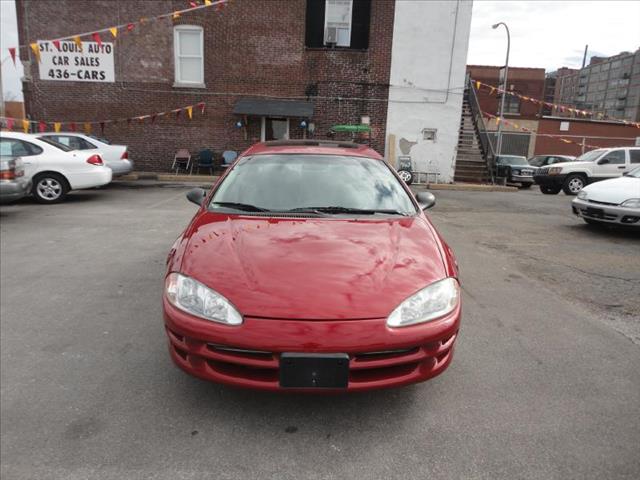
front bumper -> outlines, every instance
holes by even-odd
[[[511,175],[510,181],[516,183],[529,183],[529,184],[534,182],[533,177],[534,176],[526,175]]]
[[[0,203],[10,203],[18,200],[30,194],[32,183],[30,178],[23,177],[15,180],[7,181],[0,181]]]
[[[566,176],[562,174],[558,175],[548,175],[542,174],[544,175],[535,175],[532,177],[534,182],[539,185],[544,186],[555,187],[559,188],[563,186]]]
[[[640,228],[640,209],[625,208],[616,205],[612,205],[589,201],[576,198],[572,202],[572,210],[574,214],[580,217],[600,222],[621,225],[632,226]]]
[[[234,386],[273,391],[298,391],[315,392],[338,391],[358,391],[401,386],[426,380],[443,372],[450,363],[461,317],[461,307],[441,319],[410,327],[388,328],[385,319],[325,321],[282,320],[245,317],[243,325],[233,327],[199,319],[177,309],[163,299],[164,318],[171,358],[184,371],[199,378]],[[346,389],[282,388],[279,383],[280,354],[286,352],[311,353],[347,353],[349,357],[349,381]]]

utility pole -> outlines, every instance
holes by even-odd
[[[505,27],[507,35],[507,47],[505,64],[504,71],[503,87],[500,110],[499,118],[497,143],[496,150],[496,154],[498,157],[501,153],[502,145],[502,134],[504,119],[504,110],[508,78],[508,70],[510,47],[510,34],[508,26],[504,22],[500,22],[493,25],[492,28],[495,29],[502,25]]]

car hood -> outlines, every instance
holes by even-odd
[[[572,162],[562,162],[555,164],[546,166],[547,168],[558,167],[562,167],[564,172],[565,167],[567,169],[579,168],[580,169],[589,168],[593,166],[596,162],[578,161]]]
[[[587,199],[592,200],[609,203],[619,204],[632,198],[640,198],[640,178],[628,177],[617,178],[601,181],[589,185],[582,189],[587,193]]]
[[[189,238],[181,265],[182,273],[196,279],[223,295],[233,303],[243,315],[268,318],[318,320],[384,318],[406,298],[423,287],[446,276],[441,254],[428,221],[421,217],[369,219],[305,218],[265,218],[257,216],[231,216],[213,213],[202,213],[185,233]]]

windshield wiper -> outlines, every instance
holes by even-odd
[[[380,213],[383,214],[407,216],[407,213],[392,209],[363,209],[338,206],[323,206],[319,207],[301,207],[288,210],[290,212],[308,212],[317,213],[340,214],[347,214],[351,213],[356,214],[371,215]]]
[[[270,210],[253,205],[249,204],[240,203],[234,202],[212,202],[211,205],[217,205],[234,209],[242,211],[257,212],[269,212]]]

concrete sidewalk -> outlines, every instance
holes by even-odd
[[[180,174],[148,172],[134,172],[130,174],[118,177],[114,181],[134,182],[141,181],[153,181],[162,183],[211,184],[217,181],[219,176]],[[455,183],[453,184],[413,184],[411,188],[416,189],[466,191],[499,192],[513,192],[518,191],[518,187],[486,184],[462,183]]]

